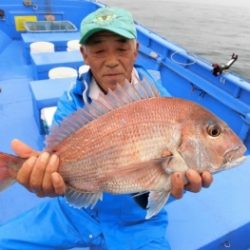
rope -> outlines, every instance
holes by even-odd
[[[181,56],[180,51],[176,51],[174,52],[170,55],[170,59],[173,63],[184,66],[189,66],[194,64],[198,61],[197,60],[196,56],[192,55],[193,59],[194,57],[193,61],[188,62],[190,63],[186,62],[188,63],[183,63],[175,59],[174,60],[174,56],[178,55],[179,53]],[[186,59],[189,60],[191,59]]]

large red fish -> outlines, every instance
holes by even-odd
[[[208,170],[213,173],[234,166],[240,162],[246,149],[244,145],[234,132],[221,120],[204,108],[190,101],[176,98],[160,97],[156,89],[146,82],[134,85],[127,83],[122,87],[118,85],[117,89],[101,96],[83,109],[78,111],[64,120],[60,126],[53,128],[47,140],[45,151],[56,153],[60,159],[60,166],[59,171],[67,185],[66,198],[71,204],[80,207],[94,206],[98,200],[102,198],[102,192],[109,192],[114,194],[129,193],[139,193],[150,192],[147,209],[147,219],[158,213],[167,201],[171,187],[169,175],[175,171],[185,171],[190,168],[200,171]],[[12,181],[16,171],[20,168],[24,159],[0,153],[0,188]]]

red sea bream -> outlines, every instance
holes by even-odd
[[[153,217],[163,207],[169,196],[171,185],[169,175],[175,171],[185,171],[190,167],[200,172],[206,170],[213,173],[237,165],[243,159],[243,155],[246,149],[244,145],[238,137],[225,123],[210,112],[196,103],[178,98],[160,97],[156,89],[150,84],[144,81],[135,85],[124,84],[122,88],[119,84],[115,91],[111,91],[106,95],[101,95],[98,100],[94,101],[83,109],[78,111],[64,120],[60,126],[53,127],[47,139],[47,146],[44,151],[56,153],[60,159],[60,172],[67,186],[65,197],[72,205],[79,207],[93,207],[102,197],[102,192],[108,192],[113,194],[150,192],[147,209],[147,218]],[[13,176],[13,170],[21,166],[23,159],[0,153],[0,189],[11,181],[8,177]]]

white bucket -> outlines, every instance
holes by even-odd
[[[54,44],[50,42],[46,42],[40,41],[38,42],[34,42],[30,44],[30,53],[38,53],[53,52],[55,51],[54,46]]]
[[[57,67],[55,68],[51,68],[53,69],[49,70],[48,75],[49,79],[68,78],[69,77],[77,77],[78,75],[77,70],[73,69],[75,68],[67,67]]]
[[[48,107],[41,109],[41,118],[43,125],[45,129],[45,130],[49,130],[50,126],[51,127],[54,115],[56,111],[56,107],[52,106],[54,107]]]
[[[67,43],[67,51],[71,51],[80,50],[80,47],[79,40],[69,40]]]
[[[90,67],[87,65],[83,65],[79,67],[78,71],[79,75],[80,75],[87,72],[88,71]]]

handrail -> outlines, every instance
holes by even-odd
[[[207,93],[212,96],[216,99],[223,103],[228,107],[229,107],[236,112],[240,113],[246,119],[247,123],[250,123],[250,107],[239,99],[234,98],[233,96],[226,92],[221,89],[195,73],[180,65],[173,65],[173,64],[170,59],[166,58],[164,59],[160,57],[155,58],[151,56],[149,52],[151,50],[144,46],[140,46],[140,53],[141,53],[151,59],[156,61],[159,67],[163,66],[169,69],[188,81],[188,82],[192,83],[195,89],[199,90],[205,94],[206,93]],[[197,83],[201,83],[198,86]]]

